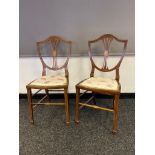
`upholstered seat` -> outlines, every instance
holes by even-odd
[[[81,86],[87,88],[93,89],[104,90],[108,90],[117,91],[119,90],[119,86],[117,81],[112,79],[100,77],[91,77],[87,79],[80,83],[79,86]]]
[[[58,86],[63,86],[67,85],[67,78],[64,76],[57,75],[55,76],[42,76],[42,77],[35,80],[30,83],[31,86],[41,86],[50,87],[55,86],[53,87]]]

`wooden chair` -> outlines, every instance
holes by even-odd
[[[113,131],[112,129],[113,134],[117,132],[117,118],[119,102],[119,98],[121,89],[121,86],[119,82],[120,75],[119,74],[119,68],[123,59],[126,49],[128,40],[123,40],[119,39],[114,36],[110,34],[106,34],[99,37],[100,38],[88,42],[89,50],[89,55],[91,63],[92,69],[91,68],[90,78],[86,79],[82,81],[76,85],[76,124],[80,123],[79,122],[79,110],[84,106],[101,110],[105,110],[111,112],[115,113],[114,114]],[[107,58],[108,60],[110,49],[110,47],[113,41],[117,43],[122,45],[122,54],[116,64],[111,68],[108,67]],[[113,103],[113,107],[112,108],[102,107],[97,105],[95,99],[95,93],[111,95],[114,97]],[[99,40],[102,44],[102,48],[103,58],[104,64],[103,62],[102,67],[98,67],[94,61],[92,51],[93,51],[91,46],[96,43],[98,42]],[[95,77],[94,74],[95,69],[102,72],[108,72],[115,71],[115,79],[100,77]],[[81,103],[80,101],[80,97],[86,93],[86,92],[90,91],[92,92],[92,96],[89,100],[84,103]],[[81,89],[84,90],[84,93],[80,95],[80,91]],[[90,105],[90,101],[94,101],[94,103]]]
[[[25,87],[27,88],[28,104],[29,118],[31,123],[34,123],[33,114],[33,109],[38,105],[61,105],[65,106],[66,122],[67,125],[69,122],[68,102],[68,90],[69,76],[68,67],[67,69],[69,59],[71,52],[71,45],[72,45],[71,41],[67,41],[58,36],[51,36],[46,39],[42,41],[36,43],[37,47],[37,51],[42,64],[42,76],[39,78],[34,80]],[[51,103],[50,98],[49,91],[64,91],[64,93],[65,103]],[[32,96],[36,94],[42,90],[45,90],[46,95],[42,98],[39,102],[35,103],[32,102]],[[64,69],[64,76],[60,75],[46,75],[47,71],[47,68],[49,72],[54,71],[59,71],[63,69]],[[64,56],[66,52],[65,62],[63,62],[59,68],[57,59],[60,53]],[[51,56],[50,63],[52,63],[52,65],[50,64],[49,66],[44,56],[45,52]],[[39,89],[36,93],[32,95],[32,89]],[[44,103],[43,102],[44,99],[48,99],[48,102]]]

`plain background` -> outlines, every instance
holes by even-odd
[[[87,55],[88,45],[88,40],[92,40],[97,38],[101,35],[107,33],[111,33],[116,36],[122,39],[128,39],[128,44],[127,53],[134,54],[135,48],[135,38],[134,21],[135,13],[135,9],[134,0],[116,0],[118,1],[110,0],[43,0],[20,0],[19,3],[19,52],[20,56],[36,56],[36,47],[35,42],[46,39],[50,35],[59,35],[69,40],[73,41],[72,49],[72,56],[76,56]]]

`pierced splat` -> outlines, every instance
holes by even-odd
[[[55,50],[52,50],[53,62],[53,66],[52,67],[53,69],[57,69],[58,68],[57,59],[57,50],[53,49]]]
[[[58,69],[57,59],[58,51],[58,47],[61,41],[59,37],[53,36],[54,37],[50,37],[50,39],[53,49],[52,50],[53,64],[52,68],[55,70]]]
[[[108,69],[107,60],[109,55],[109,51],[110,45],[113,39],[111,36],[106,36],[108,37],[104,37],[102,40],[104,45],[104,50],[103,48],[104,54],[104,58],[103,69]]]

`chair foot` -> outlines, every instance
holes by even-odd
[[[32,120],[29,121],[31,122],[29,123],[34,124],[34,121]]]
[[[80,121],[75,120],[76,126],[78,126],[79,122]]]
[[[66,126],[69,126],[69,122],[66,122]]]
[[[114,130],[113,128],[112,133],[114,135],[118,134],[117,133],[117,130]]]

